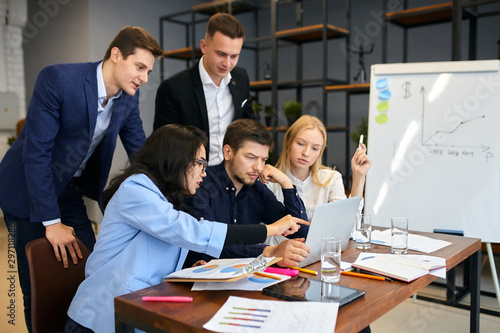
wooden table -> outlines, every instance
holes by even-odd
[[[116,332],[132,332],[133,327],[150,332],[209,332],[202,327],[219,309],[225,302],[230,295],[258,299],[277,299],[255,291],[191,291],[192,283],[163,283],[158,285],[115,298],[115,322]],[[436,277],[429,275],[408,283],[396,281],[390,282],[366,279],[342,275],[339,284],[345,286],[366,291],[366,295],[361,299],[339,310],[335,332],[358,332],[423,288],[431,283]],[[469,268],[470,276],[463,277],[470,282],[471,299],[470,322],[470,332],[479,332],[480,261],[481,247],[480,239],[461,237],[448,235],[424,233],[420,234],[453,242],[448,246],[429,255],[445,257],[448,271],[465,260]],[[164,303],[142,302],[141,297],[153,295],[193,296],[193,303]],[[342,261],[354,262],[360,251],[356,249],[352,239],[347,248],[342,254]],[[371,252],[384,253],[390,253],[390,247],[372,244]],[[319,262],[307,267],[319,271]],[[301,276],[312,278],[311,274],[301,274]],[[421,252],[409,251],[409,253],[422,254]]]

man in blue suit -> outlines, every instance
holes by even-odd
[[[35,85],[24,128],[0,164],[0,206],[4,214],[4,218],[16,248],[21,287],[23,291],[26,323],[31,332],[31,301],[29,271],[24,248],[29,241],[45,236],[52,244],[56,258],[67,268],[69,259],[76,263],[82,255],[75,239],[76,234],[91,251],[95,242],[95,238],[83,200],[84,195],[99,202],[107,180],[118,134],[129,157],[143,145],[145,138],[139,111],[139,95],[138,90],[142,83],[147,82],[156,58],[162,54],[161,48],[153,37],[142,28],[126,26],[115,38],[106,52],[103,61],[94,63],[62,64],[48,66],[40,72]]]

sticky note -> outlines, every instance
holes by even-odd
[[[387,114],[384,113],[377,115],[375,118],[376,123],[381,124],[385,124],[387,122],[388,118]]]
[[[377,80],[376,84],[376,88],[379,89],[385,89],[388,85],[388,81],[385,77],[384,79],[381,79]]]
[[[386,112],[389,108],[389,103],[386,101],[382,101],[384,102],[380,102],[377,106],[378,107],[376,107],[379,112]]]
[[[388,100],[391,96],[391,92],[387,89],[382,91],[378,94],[379,99],[384,100]]]

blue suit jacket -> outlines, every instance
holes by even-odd
[[[47,221],[61,217],[57,201],[59,196],[68,184],[84,159],[89,148],[96,124],[98,106],[97,85],[97,66],[99,62],[94,63],[62,64],[48,66],[41,71],[37,79],[27,115],[25,127],[0,164],[0,207],[11,214],[24,218],[30,217],[32,222]],[[129,156],[143,145],[145,137],[139,112],[139,93],[130,96],[123,92],[119,99],[115,100],[110,124],[102,141],[90,158],[82,175],[84,195],[99,201],[109,173],[118,134]]]

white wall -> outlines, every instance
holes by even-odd
[[[36,78],[41,69],[48,65],[56,63],[79,62],[90,61],[90,51],[88,0],[28,0],[28,20],[23,33],[26,92],[27,107],[29,104]]]
[[[16,122],[20,119],[25,118],[25,91],[24,70],[22,40],[22,31],[23,27],[26,22],[27,12],[27,3],[23,0],[12,1],[4,0],[0,0],[0,89],[2,96],[0,98],[1,108],[8,112],[1,112],[0,117],[0,161],[2,160],[6,152],[9,148],[8,142],[9,138],[15,135]],[[9,94],[2,94],[8,91]]]

